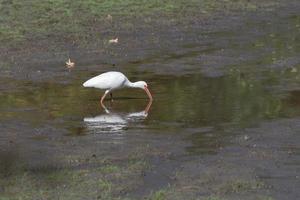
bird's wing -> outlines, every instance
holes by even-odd
[[[124,82],[126,81],[126,77],[121,73],[114,72],[110,72],[108,73],[104,73],[90,79],[84,83],[84,86],[87,87],[93,87],[101,89],[116,89],[123,86]]]

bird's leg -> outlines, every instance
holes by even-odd
[[[113,102],[113,96],[111,91],[110,93],[110,106],[112,106]]]
[[[103,104],[103,101],[108,93],[109,93],[109,90],[106,90],[104,94],[101,98],[101,102],[100,100],[101,105],[105,107]]]
[[[107,114],[111,113],[110,112],[102,103],[101,105],[102,107]]]
[[[110,97],[111,99],[109,100],[113,101],[113,96],[111,91],[110,93]]]

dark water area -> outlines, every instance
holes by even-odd
[[[243,23],[231,28],[204,32],[195,28],[194,33],[186,33],[191,39],[183,40],[174,49],[168,48],[162,54],[163,48],[141,59],[124,63],[120,66],[105,66],[95,63],[85,66],[76,66],[70,73],[61,66],[57,66],[51,73],[56,74],[45,81],[25,80],[8,76],[0,79],[0,175],[7,178],[18,176],[25,171],[38,180],[43,173],[58,173],[62,170],[93,169],[98,166],[103,166],[97,161],[85,161],[91,157],[108,158],[123,163],[129,162],[128,155],[138,149],[153,168],[145,171],[144,181],[120,196],[138,198],[177,182],[171,178],[178,170],[186,175],[176,177],[188,186],[189,177],[200,177],[199,173],[207,173],[213,170],[219,161],[224,164],[215,172],[222,175],[209,183],[213,189],[204,187],[200,190],[182,191],[198,196],[208,196],[213,193],[231,199],[237,199],[248,195],[247,199],[255,199],[259,194],[266,199],[296,199],[299,194],[299,160],[300,78],[300,16],[297,7],[286,11],[245,17]],[[81,87],[88,78],[108,70],[120,70],[132,81],[143,80],[147,82],[154,98],[151,106],[143,90],[126,89],[114,92],[114,102],[106,101],[107,112],[100,105],[99,101],[103,91]],[[241,177],[245,178],[247,173],[246,180],[263,182],[263,188],[257,184],[240,192],[218,184],[223,181]],[[155,149],[160,153],[154,154],[146,152],[147,148]],[[42,75],[45,71],[34,71],[35,75]],[[2,184],[1,189],[8,194],[6,186]],[[54,184],[47,179],[45,184]],[[190,184],[196,184],[194,178]],[[158,154],[168,156],[161,158]]]

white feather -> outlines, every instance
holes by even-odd
[[[107,90],[112,90],[120,88],[123,88],[128,81],[128,80],[125,75],[120,72],[116,72],[112,71],[113,72],[107,72],[99,75],[90,79],[83,83],[83,86],[86,87],[92,87]]]

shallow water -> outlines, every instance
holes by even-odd
[[[0,79],[0,109],[1,113],[0,162],[5,163],[0,169],[3,176],[9,176],[21,168],[36,171],[51,170],[74,166],[67,158],[76,155],[90,155],[120,157],[126,151],[130,152],[136,146],[148,145],[162,149],[162,152],[174,152],[184,157],[176,159],[176,163],[167,164],[166,168],[174,170],[175,166],[184,165],[185,160],[192,156],[201,156],[218,155],[220,148],[235,148],[237,144],[231,141],[241,137],[250,138],[259,136],[266,137],[265,141],[276,141],[276,135],[246,130],[257,129],[267,123],[279,120],[298,120],[300,113],[300,61],[299,57],[300,17],[292,12],[274,19],[269,18],[255,22],[255,17],[247,19],[246,25],[236,29],[217,32],[198,33],[206,41],[196,42],[183,41],[177,49],[172,50],[168,49],[165,54],[158,53],[134,63],[130,62],[113,68],[120,70],[132,81],[146,80],[155,100],[150,106],[146,94],[141,90],[126,89],[114,92],[114,101],[105,101],[106,111],[100,106],[99,101],[102,91],[82,87],[82,83],[87,79],[108,69],[107,65],[103,70],[97,63],[90,66],[78,66],[68,73],[61,65],[57,76],[46,81],[21,80],[8,77]],[[149,173],[144,184],[149,190],[137,189],[134,194],[141,195],[166,185],[169,181]],[[294,134],[289,135],[285,144],[275,144],[270,150],[288,152],[293,146],[290,141],[299,142],[297,130],[291,130]],[[278,163],[283,168],[289,165],[295,173],[285,177],[291,185],[299,164]],[[153,165],[161,166],[161,173],[165,173],[164,161],[156,162],[152,160]],[[295,156],[289,162],[299,163],[299,151],[296,146]],[[291,189],[291,197],[297,195],[296,190]],[[269,179],[267,173],[261,175],[262,179]],[[286,126],[279,123],[278,129]],[[276,123],[270,127],[276,130]],[[240,162],[246,164],[245,160]]]

